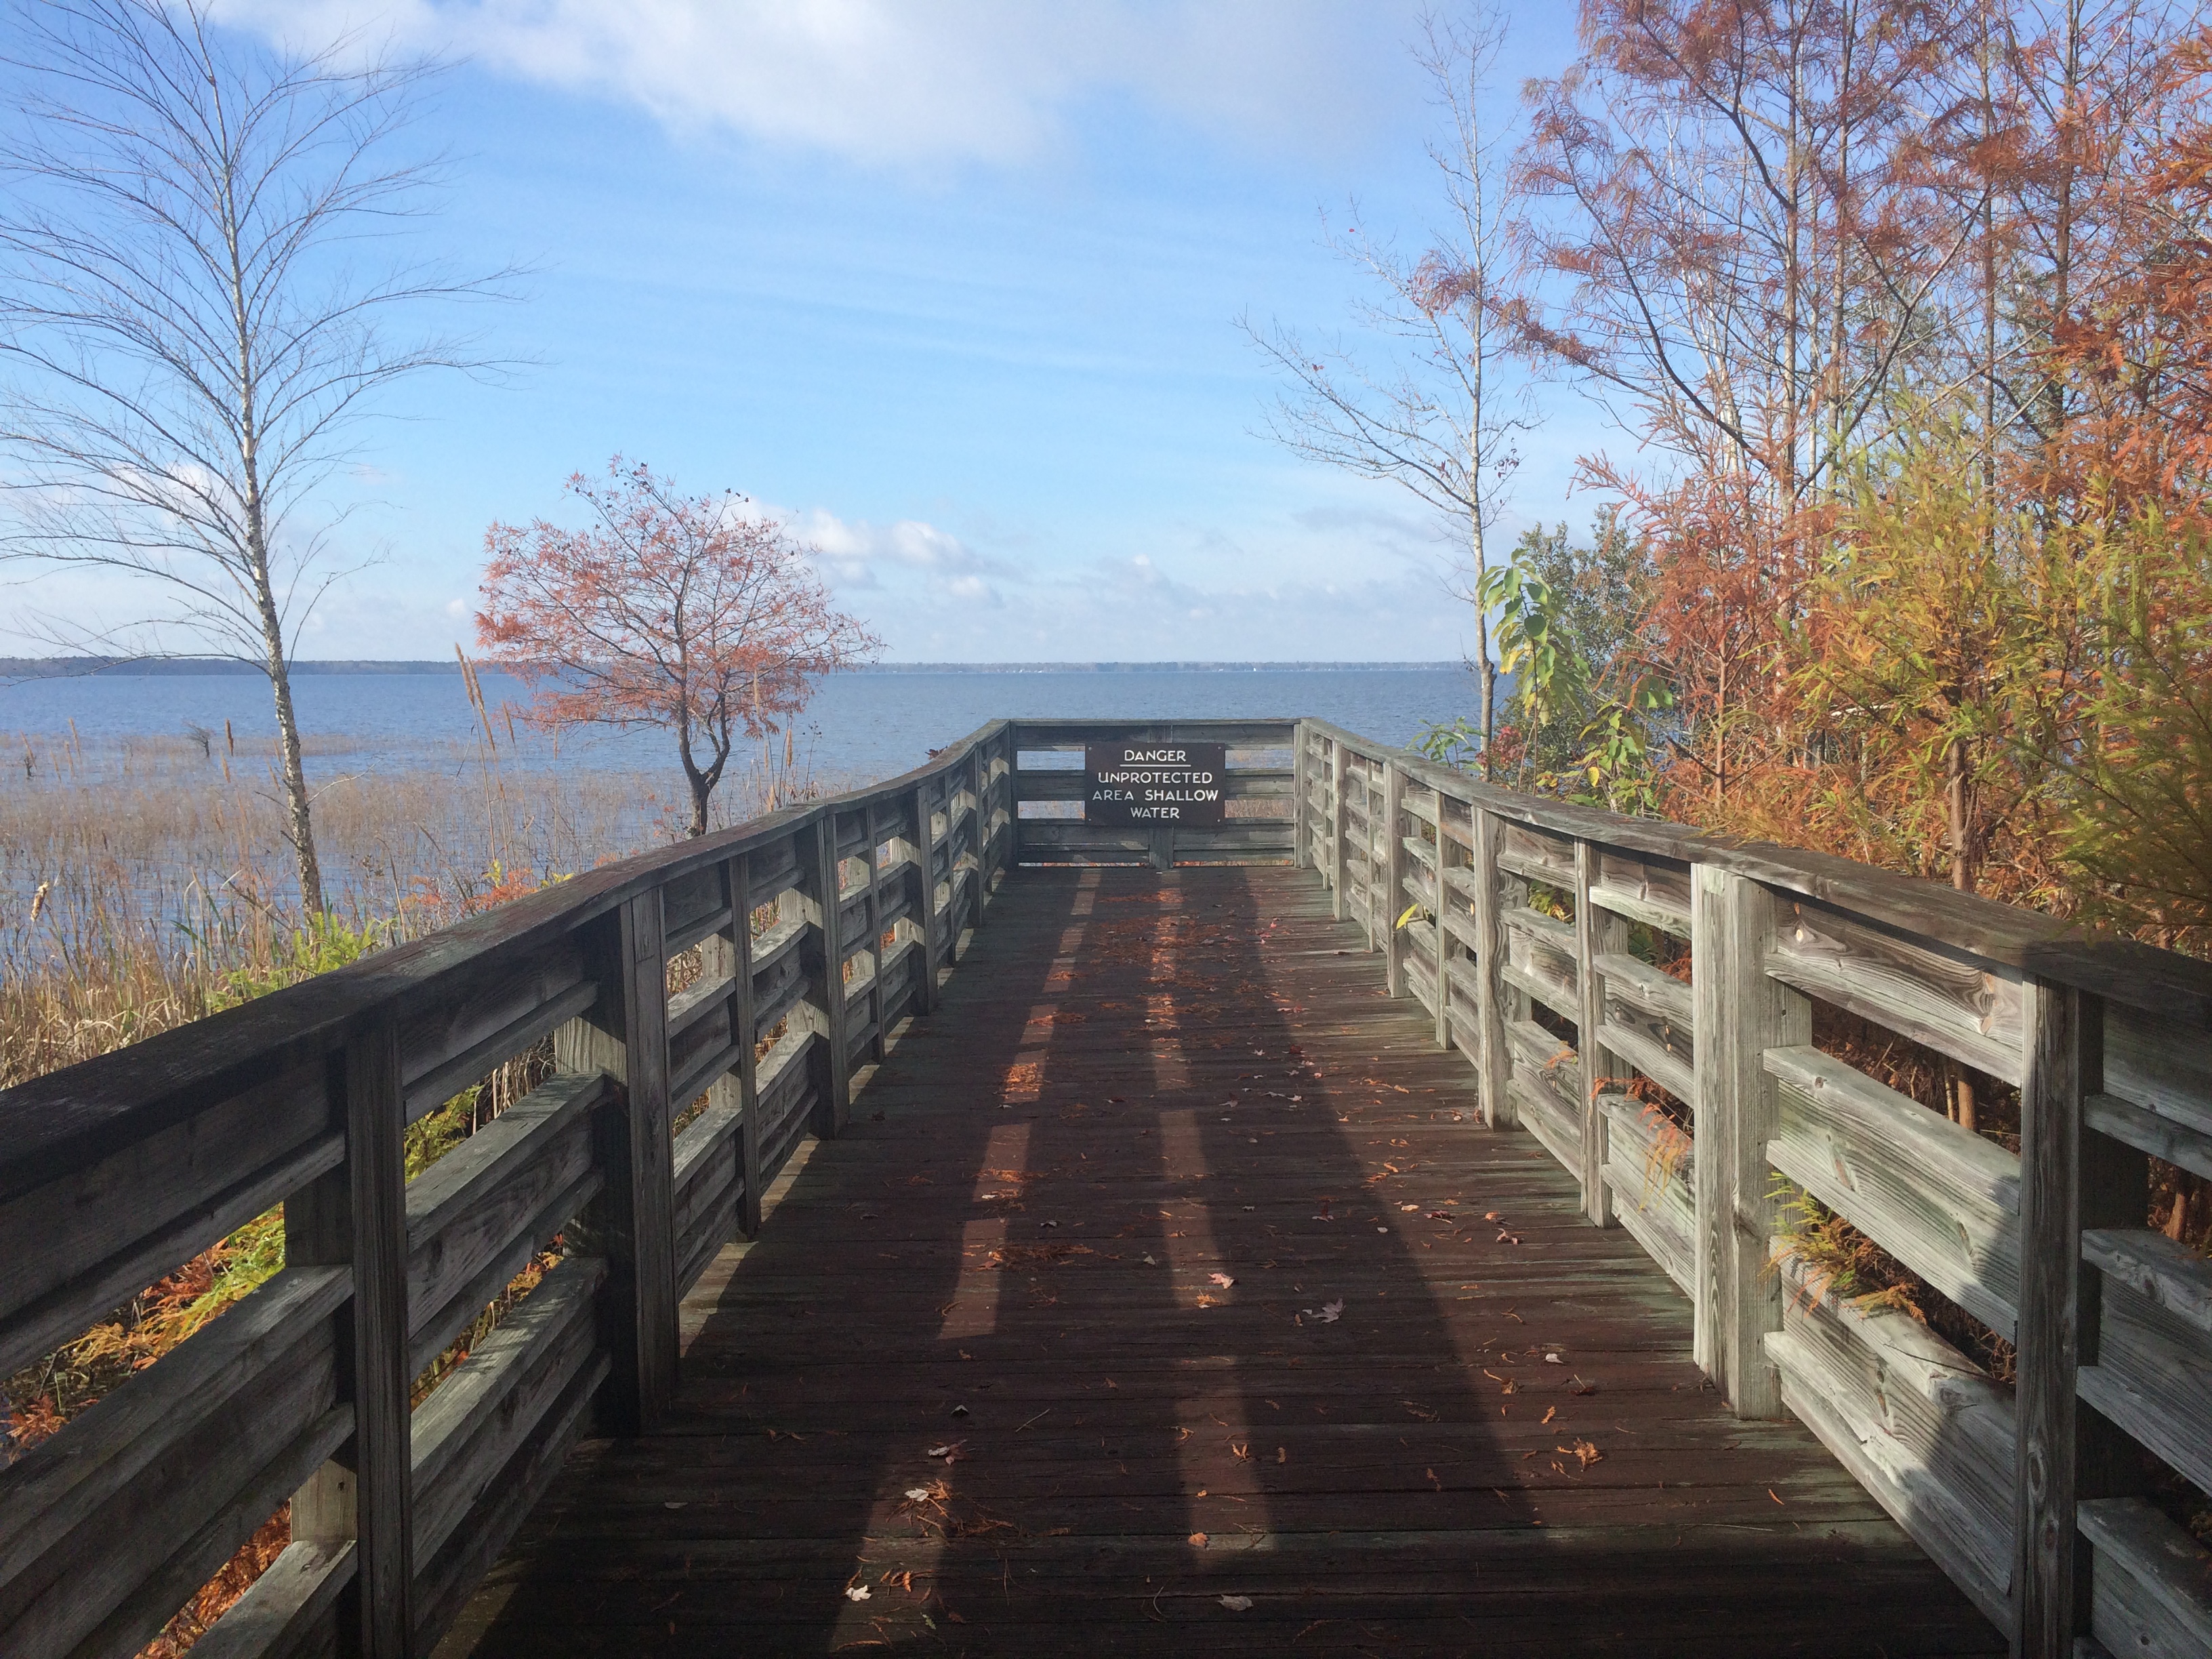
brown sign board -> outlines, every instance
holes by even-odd
[[[1224,820],[1225,744],[1194,744],[1177,740],[1085,745],[1085,820],[1091,824],[1187,827],[1219,826]]]

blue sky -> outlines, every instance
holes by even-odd
[[[1235,318],[1327,331],[1348,322],[1356,280],[1318,245],[1320,215],[1358,197],[1364,228],[1419,250],[1438,200],[1423,143],[1432,114],[1407,49],[1415,9],[1391,3],[919,3],[887,0],[410,0],[389,5],[225,0],[234,26],[305,39],[348,24],[467,60],[444,79],[422,131],[458,154],[453,191],[428,240],[461,266],[532,264],[519,301],[483,313],[491,350],[531,362],[504,387],[424,380],[393,399],[343,489],[359,507],[339,533],[346,551],[383,557],[331,594],[301,641],[305,656],[442,656],[465,637],[487,522],[569,514],[561,481],[622,451],[699,489],[730,485],[787,514],[822,546],[834,586],[901,660],[1455,658],[1472,637],[1432,524],[1410,496],[1298,461],[1257,434],[1273,384]],[[1515,520],[1588,521],[1591,499],[1567,496],[1573,459],[1608,437],[1571,391],[1553,386],[1516,483]],[[1497,113],[1522,75],[1556,70],[1573,47],[1568,8],[1516,19]]]

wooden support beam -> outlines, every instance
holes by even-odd
[[[708,977],[727,974],[732,985],[727,1001],[729,1029],[738,1054],[736,1065],[709,1085],[709,1110],[734,1106],[739,1114],[739,1159],[743,1191],[738,1225],[749,1238],[758,1232],[761,1181],[756,1055],[759,1035],[756,1023],[750,925],[752,903],[748,860],[741,855],[726,865],[726,884],[733,919],[732,927],[702,941],[702,971]]]
[[[1345,889],[1346,873],[1344,795],[1346,775],[1343,745],[1339,738],[1327,738],[1329,748],[1328,848],[1329,878],[1333,920],[1344,921],[1346,905]]]
[[[349,1395],[355,1421],[354,1437],[294,1497],[293,1538],[336,1547],[352,1542],[357,1570],[338,1610],[344,1645],[368,1659],[406,1659],[414,1653],[413,1525],[410,1424],[404,1101],[398,1023],[386,1014],[354,1035],[334,1059],[331,1089],[344,1125],[347,1153],[340,1165],[285,1201],[286,1261],[290,1267],[347,1267],[352,1275],[352,1294],[342,1313],[340,1384]]]
[[[1778,1084],[1763,1062],[1767,1049],[1811,1043],[1811,1003],[1802,994],[1769,976],[1765,967],[1779,926],[1776,897],[1756,880],[1730,872],[1719,875],[1723,946],[1717,963],[1722,1018],[1717,1042],[1700,1041],[1696,1048],[1700,1065],[1709,1047],[1718,1048],[1716,1103],[1720,1121],[1697,1136],[1696,1167],[1718,1166],[1723,1189],[1714,1194],[1711,1213],[1700,1215],[1700,1234],[1711,1228],[1719,1279],[1716,1342],[1726,1362],[1725,1391],[1736,1416],[1777,1419],[1785,1415],[1777,1370],[1765,1352],[1765,1336],[1783,1328],[1783,1281],[1768,1266],[1777,1212],[1766,1146],[1778,1128]]]
[[[1474,811],[1474,930],[1477,940],[1475,969],[1478,990],[1480,1097],[1485,1123],[1496,1129],[1514,1124],[1516,1112],[1510,1094],[1511,1058],[1505,1031],[1505,988],[1500,973],[1505,950],[1499,902],[1498,854],[1502,826],[1495,816],[1484,809]]]
[[[1692,1117],[1694,1224],[1692,1237],[1693,1359],[1725,1395],[1730,1360],[1722,1346],[1726,1338],[1723,1277],[1732,1259],[1725,1160],[1719,1156],[1727,1119],[1720,1035],[1726,1029],[1723,1003],[1727,978],[1722,964],[1726,939],[1725,872],[1700,864],[1692,867],[1691,946],[1693,1030],[1710,1038],[1694,1044]]]
[[[1294,867],[1304,869],[1310,866],[1313,862],[1310,833],[1308,794],[1311,774],[1308,729],[1304,721],[1298,721],[1293,728],[1294,758],[1291,796],[1292,811],[1292,860]]]
[[[1395,921],[1407,906],[1403,886],[1407,861],[1401,822],[1402,816],[1403,776],[1394,761],[1385,761],[1380,832],[1370,827],[1370,840],[1378,834],[1382,845],[1381,855],[1376,861],[1379,891],[1378,901],[1370,904],[1370,917],[1377,917],[1383,957],[1386,994],[1395,998],[1407,995],[1403,963],[1407,941]]]
[[[938,996],[937,972],[941,936],[937,911],[935,866],[938,844],[935,835],[931,795],[933,785],[925,783],[914,791],[913,804],[916,829],[915,843],[919,852],[918,891],[921,910],[920,927],[923,962],[915,1003],[916,1014],[926,1015],[934,1011]]]
[[[2014,1651],[2021,1659],[2072,1659],[2076,1638],[2090,1630],[2092,1553],[2079,1540],[2075,1518],[2080,1501],[2125,1496],[2140,1488],[2140,1461],[2124,1435],[2077,1395],[2077,1370],[2097,1364],[2102,1277],[2082,1256],[2081,1235],[2087,1229],[2142,1225],[2148,1199],[2148,1159],[2143,1153],[2087,1127],[2083,1101],[2103,1090],[2103,1009],[2100,999],[2080,990],[2031,980],[2026,986],[2021,1179],[2021,1289],[2016,1336],[2017,1457],[2013,1576]]]
[[[647,1433],[661,1422],[673,1394],[679,1348],[673,1231],[673,1158],[666,1038],[666,966],[661,892],[657,887],[636,896],[593,927],[588,949],[601,994],[593,1008],[556,1033],[556,1069],[577,1073],[604,1073],[621,1086],[595,1115],[594,1154],[605,1183],[577,1229],[580,1242],[607,1261],[607,1278],[599,1292],[600,1340],[612,1362],[597,1411],[600,1432],[625,1436]]]
[[[1597,1100],[1603,1091],[1621,1092],[1626,1068],[1604,1043],[1605,1016],[1604,981],[1595,961],[1605,954],[1626,948],[1626,923],[1593,903],[1589,892],[1598,873],[1600,848],[1579,838],[1575,843],[1575,951],[1580,1013],[1577,1024],[1583,1085],[1579,1105],[1582,1158],[1580,1171],[1585,1214],[1600,1227],[1612,1224],[1611,1192],[1603,1177],[1609,1123]]]
[[[1438,822],[1434,876],[1435,916],[1432,936],[1433,950],[1432,963],[1436,989],[1434,1030],[1437,1048],[1449,1050],[1453,1042],[1450,1020],[1450,983],[1449,968],[1453,936],[1445,921],[1446,906],[1452,902],[1452,890],[1444,874],[1455,856],[1454,845],[1443,830],[1443,797],[1437,796]]]
[[[809,958],[809,973],[818,991],[810,1015],[821,1042],[815,1057],[817,1099],[811,1126],[817,1137],[830,1139],[841,1132],[849,1110],[849,1067],[842,924],[842,860],[837,852],[838,835],[835,809],[825,809],[817,821],[809,872],[817,918]]]
[[[880,1064],[885,1054],[884,954],[882,940],[879,854],[882,842],[882,825],[879,820],[878,803],[871,799],[861,810],[866,841],[862,850],[866,872],[865,904],[867,927],[866,951],[872,970],[867,996],[870,1026],[869,1058]]]

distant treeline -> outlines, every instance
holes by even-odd
[[[1133,673],[1139,672],[1365,672],[1453,670],[1466,666],[1459,661],[1283,661],[1036,662],[1028,663],[878,663],[848,672],[864,673]],[[259,665],[224,659],[164,658],[132,659],[88,657],[0,659],[0,679],[51,678],[89,676],[184,676],[262,675]],[[461,665],[455,660],[301,659],[290,665],[294,675],[459,674]]]

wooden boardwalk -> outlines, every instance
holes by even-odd
[[[1030,1655],[1184,1652],[1948,1656],[2004,1652],[2003,1640],[1804,1430],[1735,1420],[1690,1362],[1690,1308],[1628,1236],[1579,1219],[1572,1180],[1524,1133],[1481,1128],[1465,1059],[1437,1052],[1426,1014],[1382,995],[1375,960],[1306,871],[1225,868],[1016,871],[933,1015],[912,1024],[857,1096],[851,1127],[790,1175],[757,1243],[729,1249],[691,1295],[680,1395],[669,1422],[641,1440],[586,1442],[439,1651],[485,1655],[817,1653],[852,1649]]]

